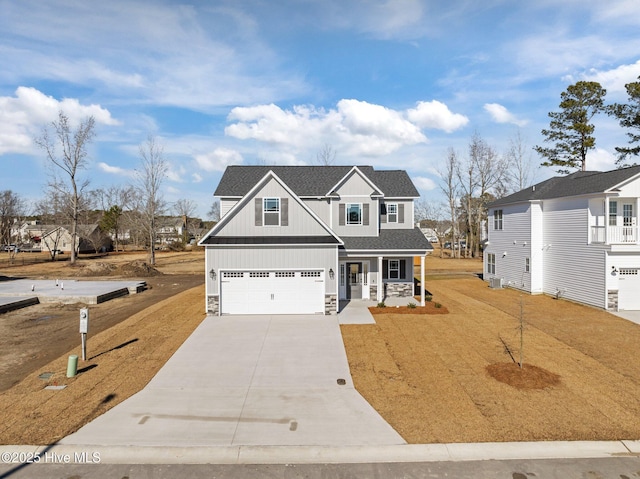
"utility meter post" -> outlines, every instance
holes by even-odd
[[[80,327],[79,329],[81,334],[82,350],[82,360],[85,361],[86,359],[86,345],[87,337],[89,322],[89,312],[88,308],[82,308],[80,311]]]

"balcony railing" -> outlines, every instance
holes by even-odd
[[[638,243],[638,226],[591,226],[591,243],[597,243],[618,244],[623,244]]]

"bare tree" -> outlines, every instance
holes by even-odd
[[[531,150],[527,147],[526,143],[521,134],[519,128],[514,136],[509,139],[509,146],[506,153],[506,159],[508,168],[507,173],[507,180],[513,192],[519,191],[531,185],[533,178],[533,172],[531,160]]]
[[[105,190],[97,190],[97,197],[104,214],[100,222],[100,226],[103,231],[113,236],[115,251],[117,252],[119,248],[120,233],[122,229],[123,219],[126,213],[125,208],[131,202],[134,192],[132,186],[112,186]]]
[[[93,140],[95,121],[91,115],[82,120],[76,129],[72,131],[70,121],[63,111],[59,111],[58,120],[51,122],[52,134],[46,126],[39,137],[35,138],[35,143],[46,152],[47,157],[53,166],[52,173],[51,186],[61,192],[66,192],[70,197],[71,234],[72,240],[71,256],[70,260],[72,264],[76,261],[78,215],[80,204],[80,197],[84,188],[88,185],[88,181],[78,178],[79,171],[86,168],[87,146]],[[56,168],[60,170],[67,176],[68,183],[59,179],[56,174]]]
[[[176,214],[181,217],[182,221],[182,239],[184,245],[188,242],[189,231],[188,231],[190,224],[189,220],[193,215],[196,210],[197,205],[193,200],[185,199],[179,199],[173,204],[173,209]]]
[[[416,204],[416,217],[420,222],[421,226],[423,225],[427,228],[431,229],[435,235],[440,246],[440,257],[442,258],[444,254],[443,249],[444,242],[448,231],[450,232],[449,221],[444,220],[445,214],[445,209],[441,203],[428,202],[423,199]]]
[[[478,201],[476,207],[476,219],[475,224],[477,241],[473,245],[473,253],[474,257],[478,257],[480,253],[481,228],[487,213],[487,203],[495,197],[495,189],[499,187],[505,180],[507,169],[505,160],[499,157],[494,148],[489,145],[481,138],[476,133],[473,140],[474,144],[472,160],[475,166],[478,190]]]
[[[220,220],[221,213],[220,208],[220,201],[216,199],[217,200],[214,200],[210,209],[208,212],[208,216],[211,220],[216,222]]]
[[[475,159],[482,154],[480,150],[482,149],[481,139],[476,132],[471,139],[469,145],[469,157],[463,162],[458,162],[456,173],[463,196],[464,200],[463,206],[466,225],[466,233],[467,237],[465,255],[468,256],[474,245],[475,240],[474,235],[473,220],[475,216],[473,210],[473,199],[477,189],[478,181],[476,171],[477,166]],[[461,243],[458,243],[459,248]]]
[[[0,191],[0,245],[5,244],[11,244],[20,240],[14,233],[14,226],[21,221],[25,214],[26,206],[24,200],[16,193],[10,190]]]
[[[451,226],[452,240],[453,242],[457,237],[457,219],[456,208],[459,194],[458,185],[456,174],[459,162],[457,154],[453,148],[449,148],[447,154],[446,162],[444,167],[439,173],[441,180],[440,187],[446,198],[449,211],[449,218]]]
[[[148,259],[150,265],[155,265],[155,247],[157,236],[157,227],[158,217],[166,210],[166,205],[162,196],[160,189],[168,171],[168,165],[164,156],[164,149],[153,136],[149,136],[146,142],[139,146],[140,163],[140,169],[136,170],[135,209],[141,216],[141,226],[145,232],[147,238],[149,251]]]
[[[336,155],[336,151],[332,147],[331,145],[325,143],[321,149],[316,156],[316,164],[323,166],[330,166],[335,164]]]

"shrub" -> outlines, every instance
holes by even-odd
[[[386,306],[387,305],[383,302],[379,302],[377,305],[378,308],[385,308]]]
[[[431,302],[432,300],[432,295],[425,295],[425,301],[427,302]]]
[[[407,306],[408,308],[412,309],[416,308],[417,304],[413,302],[409,302]]]
[[[436,302],[435,301],[434,306],[436,309],[440,309],[442,306],[440,303]]]

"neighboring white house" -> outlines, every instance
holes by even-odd
[[[488,243],[484,252],[484,278],[488,281],[502,281],[503,286],[511,286],[534,294],[545,293],[610,310],[640,310],[640,238],[638,232],[638,212],[640,208],[640,165],[606,172],[577,172],[564,177],[555,177],[496,201],[489,205]]]
[[[413,201],[419,194],[405,171],[377,171],[370,167],[320,166],[230,166],[226,170],[215,193],[220,199],[221,219],[198,244],[206,247],[206,280],[207,312],[213,314],[334,314],[340,309],[340,300],[370,299],[381,301],[387,296],[414,296],[413,256],[421,256],[421,284],[424,285],[424,258],[433,248],[414,223]],[[421,298],[424,304],[424,287]]]

